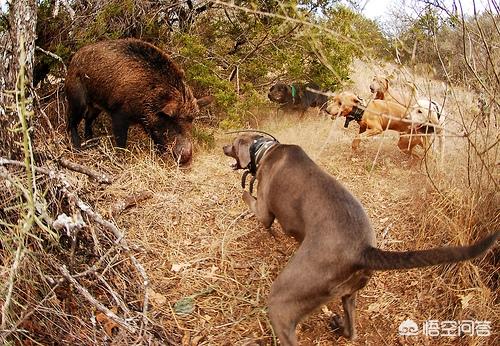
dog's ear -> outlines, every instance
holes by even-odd
[[[241,168],[245,168],[249,165],[251,160],[250,157],[250,143],[246,143],[248,142],[240,139],[236,142],[236,146],[235,150],[237,154],[239,163],[241,167]]]
[[[352,102],[356,105],[358,105],[362,103],[363,99],[356,95],[353,95],[352,98]]]

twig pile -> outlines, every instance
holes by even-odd
[[[112,338],[114,342],[130,344],[175,344],[167,336],[156,333],[159,329],[148,320],[148,288],[149,280],[146,272],[127,242],[123,231],[96,211],[79,197],[69,178],[63,171],[52,168],[34,166],[33,191],[23,185],[22,162],[0,158],[0,175],[3,193],[0,203],[2,219],[11,220],[18,213],[18,221],[22,226],[6,221],[1,222],[0,262],[2,276],[8,277],[0,298],[2,313],[0,340],[5,343],[11,340],[23,341],[30,338],[49,343],[56,342],[87,344],[100,344]],[[87,175],[98,182],[110,184],[111,180],[107,175],[95,172],[89,168],[64,160],[58,160],[62,166]],[[139,200],[146,198],[148,194],[117,203],[115,215]],[[23,241],[13,238],[11,232],[18,232]],[[94,327],[98,324],[102,326],[88,331],[89,319]],[[23,210],[24,206],[34,205],[33,212]],[[48,203],[49,199],[58,203]]]

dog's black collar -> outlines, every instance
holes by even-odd
[[[356,106],[355,105],[352,109],[352,110],[346,117],[345,124],[344,122],[344,127],[347,128],[350,122],[353,121],[353,120],[358,122],[361,121],[363,115],[365,110]]]
[[[264,137],[259,137],[252,143],[249,149],[250,155],[250,162],[247,168],[249,172],[253,175],[255,175],[259,164],[262,159],[270,148],[279,143],[279,142],[273,139],[268,138]]]
[[[249,187],[249,191],[252,195],[253,191],[253,188],[256,177],[256,173],[259,163],[265,155],[270,148],[279,143],[279,141],[273,139],[267,138],[261,136],[255,140],[252,144],[249,149],[250,155],[250,162],[246,168],[246,170],[243,174],[241,184],[243,189],[245,189],[247,174],[251,174],[252,176]]]

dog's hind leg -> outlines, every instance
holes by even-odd
[[[323,261],[317,261],[318,257],[311,254],[311,247],[307,244],[303,243],[285,268],[278,276],[271,288],[268,304],[269,308],[269,316],[275,333],[279,339],[282,346],[293,346],[298,345],[295,330],[298,323],[306,316],[330,299],[330,286],[332,282],[329,275],[325,275],[325,273],[331,274],[332,265]],[[326,264],[329,268],[324,270]],[[333,284],[338,281],[333,279]]]
[[[358,271],[351,276],[344,284],[342,287],[338,286],[339,292],[342,297],[342,302],[344,313],[344,318],[341,318],[336,314],[331,321],[331,325],[334,330],[340,334],[350,339],[356,338],[355,323],[355,303],[357,292],[361,289],[366,286],[371,277],[372,273],[369,271]]]
[[[355,293],[341,297],[345,316],[343,319],[336,315],[333,318],[331,322],[332,329],[345,337],[353,340],[356,336],[354,321],[355,321],[355,307],[356,293]]]
[[[444,161],[445,142],[445,137],[446,139],[445,133],[445,129],[443,128],[437,133],[438,139],[438,144],[439,156],[440,164],[442,165]]]

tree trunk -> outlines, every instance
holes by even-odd
[[[23,151],[21,146],[23,134],[19,129],[19,117],[13,106],[15,103],[15,92],[20,90],[17,84],[21,64],[24,66],[25,84],[24,89],[28,90],[32,87],[33,73],[33,65],[35,49],[37,11],[37,5],[36,0],[12,0],[9,7],[8,20],[8,27],[6,31],[0,33],[0,152],[0,156],[15,159],[20,159],[23,155]],[[28,109],[32,109],[32,105],[28,104]],[[28,91],[25,95],[29,95]]]

